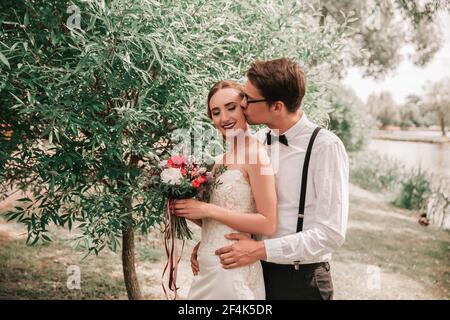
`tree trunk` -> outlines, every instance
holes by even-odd
[[[127,195],[124,200],[123,206],[128,215],[122,225],[122,261],[125,284],[129,300],[142,300],[142,296],[137,277],[135,265],[135,255],[134,232],[133,227],[132,204],[132,197]],[[131,154],[130,159],[130,166],[136,166],[139,160],[137,156]],[[124,186],[123,182],[119,179],[118,184],[119,189],[122,189]]]
[[[122,248],[122,259],[124,278],[125,283],[128,296],[129,300],[141,300],[142,297],[138,281],[135,267],[134,232],[133,227],[129,227],[123,230]]]
[[[442,115],[440,118],[440,123],[442,135],[444,137],[446,136],[445,121],[445,119]]]

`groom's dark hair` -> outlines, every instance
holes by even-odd
[[[247,72],[247,79],[259,90],[263,97],[267,100],[269,104],[279,101],[283,102],[289,112],[295,112],[300,108],[302,100],[305,94],[306,86],[306,79],[304,73],[298,64],[287,58],[282,58],[280,59],[265,61],[256,61],[252,63],[250,68]]]

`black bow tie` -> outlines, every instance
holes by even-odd
[[[278,141],[286,146],[288,146],[288,141],[285,135],[284,134],[277,137],[278,136],[274,136],[269,132],[267,132],[266,135],[266,139],[267,145],[271,145],[272,141],[272,138],[276,140],[278,137]]]

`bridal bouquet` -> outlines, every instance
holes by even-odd
[[[209,201],[209,196],[212,188],[216,186],[215,178],[205,165],[201,165],[182,156],[173,156],[167,160],[161,162],[159,166],[161,170],[159,176],[160,180],[159,189],[164,200],[165,209],[163,216],[165,249],[168,260],[163,272],[163,277],[169,267],[169,289],[174,292],[176,300],[177,296],[176,278],[177,274],[177,267],[181,257],[177,258],[176,239],[183,240],[183,248],[185,239],[192,239],[192,233],[189,229],[185,218],[174,215],[174,201],[178,199],[195,198],[202,201]],[[163,289],[167,297],[167,293],[163,283]]]
[[[174,236],[179,239],[183,240],[192,238],[192,233],[188,227],[185,219],[177,216],[173,215],[174,205],[174,200],[180,199],[195,198],[202,201],[208,201],[210,190],[215,184],[212,173],[208,171],[206,166],[198,164],[193,161],[190,161],[186,158],[181,156],[173,156],[167,160],[160,163],[161,172],[160,173],[160,191],[166,200],[166,213],[164,220],[167,226],[168,222],[172,221],[175,227],[175,231]]]

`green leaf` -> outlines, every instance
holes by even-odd
[[[52,242],[52,239],[48,236],[44,234],[42,234],[41,237],[45,240],[49,242]]]
[[[30,243],[28,244],[31,246],[32,246],[36,245],[39,239],[39,233],[37,236],[36,234],[34,240]],[[31,241],[31,233],[29,239],[27,239],[27,244],[29,241],[30,239]]]
[[[20,42],[17,42],[13,44],[14,45],[10,47],[10,52],[14,51],[14,50],[17,46],[19,43]]]
[[[9,69],[10,67],[10,65],[8,60],[0,51],[0,59]]]
[[[27,10],[24,17],[24,25],[25,27],[28,26],[29,22],[29,15]]]
[[[30,198],[26,197],[25,198],[21,198],[16,200],[16,201],[23,202],[31,202],[32,200]]]
[[[68,228],[70,232],[72,229],[72,219],[69,217],[68,221],[67,219],[68,224]]]
[[[16,212],[9,212],[5,214],[5,216],[8,222],[13,220],[17,218],[18,216],[22,214],[21,210]]]

